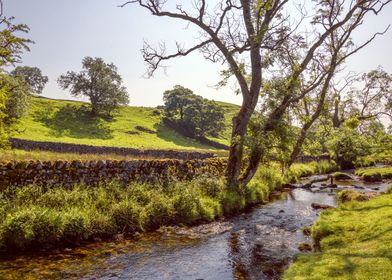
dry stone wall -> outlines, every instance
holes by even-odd
[[[96,185],[102,182],[114,180],[118,180],[125,183],[132,182],[162,182],[171,178],[175,178],[179,180],[191,179],[202,174],[209,174],[213,176],[218,176],[223,175],[226,165],[226,160],[218,158],[203,160],[186,160],[188,161],[174,159],[164,160],[143,160],[121,161],[112,160],[86,161],[42,161],[17,162],[13,161],[0,163],[0,189],[10,186],[22,186],[35,183],[46,186],[54,186],[58,185],[69,186],[81,183],[88,185]]]
[[[113,147],[95,146],[75,144],[54,142],[38,141],[11,138],[10,141],[12,147],[16,149],[31,150],[39,150],[56,152],[61,153],[91,154],[114,154],[126,156],[131,156],[149,158],[170,158],[187,160],[190,159],[203,159],[215,157],[215,153],[194,152],[170,150],[146,149],[139,149],[129,148]]]

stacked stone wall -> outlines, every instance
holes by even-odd
[[[54,186],[58,185],[69,186],[81,183],[88,185],[96,185],[102,182],[115,180],[126,183],[133,182],[151,182],[149,183],[161,182],[173,178],[180,180],[187,180],[203,174],[208,174],[214,176],[223,176],[226,165],[226,160],[218,158],[203,160],[180,160],[176,159],[158,160],[143,160],[119,161],[115,160],[83,161],[76,160],[72,161],[37,161],[19,162],[13,161],[0,163],[0,189],[10,186],[22,186],[32,184],[37,184],[47,186]]]
[[[143,149],[127,148],[115,147],[95,146],[65,143],[53,142],[39,141],[27,140],[12,138],[10,141],[12,148],[26,150],[39,150],[56,152],[61,153],[91,154],[113,154],[125,156],[132,156],[144,158],[169,158],[186,160],[191,159],[205,159],[215,157],[215,153],[210,153],[191,151],[165,150],[153,149]]]

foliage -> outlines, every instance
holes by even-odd
[[[339,127],[345,121],[351,118],[355,117],[361,120],[362,124],[360,125],[368,125],[383,116],[392,120],[392,109],[390,96],[392,89],[392,75],[386,72],[382,67],[378,67],[378,68],[360,75],[356,75],[347,81],[347,85],[341,90],[337,90],[333,106],[333,123],[335,127]]]
[[[338,168],[337,164],[333,161],[328,161],[324,160],[324,161],[317,162],[303,163],[294,163],[290,168],[285,174],[285,181],[288,182],[298,182],[301,177],[305,176],[309,176],[313,174],[323,174],[332,172],[338,170]]]
[[[224,119],[224,111],[218,104],[213,101],[210,101],[194,94],[191,90],[178,85],[171,90],[165,91],[163,96],[164,104],[165,104],[164,109],[166,118],[177,123],[179,127],[183,127],[190,134],[194,136],[209,136],[218,137],[220,132],[224,130],[225,126]]]
[[[349,123],[340,128],[333,131],[331,136],[328,140],[326,144],[330,152],[342,169],[349,169],[354,167],[354,163],[358,157],[369,155],[371,153],[370,149],[371,147],[367,139],[364,135],[361,135],[353,128],[349,126],[354,124],[353,123]]]
[[[30,89],[29,85],[20,77],[15,77],[4,74],[0,74],[0,87],[7,96],[7,100],[4,107],[3,112],[4,116],[3,121],[9,126],[22,117],[26,112],[30,102],[30,97],[29,93]]]
[[[370,155],[362,157],[359,157],[355,162],[355,166],[358,167],[363,167],[372,166],[376,164],[377,163],[392,165],[392,148],[391,150],[382,152],[373,153]]]
[[[42,71],[38,68],[37,67],[21,66],[17,66],[15,69],[10,72],[10,75],[15,77],[19,77],[23,79],[30,87],[31,92],[37,94],[41,94],[44,88],[48,81],[48,77],[42,75]]]
[[[392,273],[392,267],[390,262],[392,249],[392,237],[391,224],[392,208],[390,207],[392,203],[392,194],[377,197],[367,202],[349,202],[342,205],[337,209],[329,210],[322,213],[319,219],[312,228],[312,236],[320,248],[321,252],[299,255],[294,262],[285,273],[283,279],[287,280],[292,279],[305,279],[309,280],[318,279],[387,279]]]
[[[112,63],[108,64],[104,62],[102,58],[97,58],[85,57],[82,61],[83,70],[78,73],[69,70],[66,74],[60,76],[58,80],[59,86],[63,89],[70,89],[71,95],[76,96],[85,95],[90,99],[91,105],[91,113],[96,116],[100,114],[110,115],[112,111],[116,109],[121,105],[126,105],[129,101],[128,94],[125,87],[122,84],[122,78],[117,72],[117,67]]]
[[[331,93],[329,89],[332,79],[336,72],[340,71],[346,59],[373,41],[376,36],[384,33],[377,33],[362,44],[356,45],[351,36],[368,19],[368,13],[381,11],[387,3],[380,1],[372,1],[365,9],[361,1],[350,0],[350,3],[330,1],[310,1],[300,6],[298,15],[291,17],[289,1],[218,1],[217,5],[206,5],[206,1],[197,1],[189,8],[177,2],[176,9],[165,1],[140,0],[126,2],[121,6],[138,5],[154,16],[175,19],[189,23],[199,31],[199,41],[187,49],[177,42],[175,52],[168,54],[165,42],[155,48],[146,42],[142,50],[143,57],[148,66],[148,75],[152,76],[162,65],[165,61],[178,57],[186,56],[199,49],[205,59],[224,65],[222,73],[223,79],[217,86],[225,86],[232,76],[237,83],[236,93],[243,95],[241,109],[233,120],[232,134],[227,169],[228,188],[235,187],[238,191],[248,183],[265,157],[265,153],[269,145],[251,145],[250,153],[244,151],[247,129],[261,95],[261,114],[266,118],[258,134],[263,135],[275,132],[287,113],[301,101],[312,100],[310,106],[305,105],[307,113],[305,121],[293,149],[289,164],[293,162],[299,152],[309,128],[323,111],[325,102]],[[277,80],[279,88],[264,83],[269,80]],[[310,32],[301,32],[310,25]]]
[[[0,67],[8,66],[20,62],[21,54],[25,51],[29,51],[29,44],[34,43],[29,39],[24,38],[17,35],[19,33],[29,33],[29,27],[24,24],[14,24],[11,22],[15,19],[11,17],[9,18],[1,18],[0,21],[1,30],[0,31]]]
[[[29,27],[24,24],[15,24],[11,22],[15,19],[12,17],[8,18],[2,17],[3,13],[2,7],[1,5],[0,26],[1,30],[0,31],[0,149],[8,146],[8,135],[10,131],[10,126],[13,120],[22,114],[27,104],[27,91],[24,91],[25,84],[18,79],[14,79],[8,76],[4,70],[3,67],[14,65],[16,63],[20,62],[22,51],[29,51],[29,44],[34,43],[29,39],[19,37],[18,33],[28,33]]]

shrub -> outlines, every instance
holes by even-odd
[[[70,243],[78,243],[84,240],[86,240],[92,235],[92,231],[90,221],[90,216],[85,209],[70,208],[65,214],[64,212],[62,227],[62,238],[65,242]]]
[[[136,202],[129,199],[127,199],[118,203],[113,206],[111,214],[114,221],[116,225],[118,231],[123,232],[133,232],[143,230],[143,226],[145,221],[143,218],[144,213],[140,210],[142,210]]]
[[[246,205],[246,201],[245,198],[235,191],[227,191],[222,194],[221,201],[221,202],[223,209],[223,213],[229,215],[237,213],[244,209]]]
[[[267,202],[268,200],[269,188],[265,181],[259,181],[252,181],[247,185],[246,190],[246,202],[249,204],[253,204]]]
[[[176,210],[173,204],[173,199],[170,198],[162,194],[157,194],[150,197],[150,201],[145,207],[146,214],[147,218],[148,229],[154,229],[158,228],[162,225],[167,225],[171,224],[175,222],[175,212]]]
[[[206,197],[202,197],[199,199],[198,210],[202,219],[210,222],[214,220],[222,215],[222,207],[218,200],[213,199],[213,198]]]
[[[22,209],[8,216],[3,222],[0,230],[2,242],[7,249],[16,249],[23,250],[30,245],[31,242],[34,238],[34,233],[32,227],[32,215],[33,210],[29,209]]]

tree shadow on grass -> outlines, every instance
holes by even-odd
[[[213,149],[212,147],[208,147],[207,145],[204,145],[195,140],[182,135],[171,129],[166,126],[161,122],[154,125],[154,130],[155,128],[158,137],[168,142],[171,142],[179,146],[181,146],[185,148],[188,147],[193,147],[199,149],[204,149],[208,148]]]
[[[48,109],[40,114],[35,116],[35,120],[39,121],[49,128],[51,129],[51,135],[55,137],[61,137],[65,136],[74,138],[85,139],[113,139],[112,131],[108,126],[107,121],[99,117],[95,117],[90,114],[88,107],[84,106],[79,106],[68,104],[67,105],[54,112],[52,109]]]

